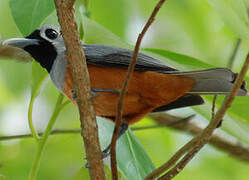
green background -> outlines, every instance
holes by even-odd
[[[155,48],[161,50],[152,56],[158,57],[165,62],[182,70],[198,69],[208,67],[226,67],[239,37],[242,41],[235,58],[233,70],[239,71],[246,56],[249,47],[248,12],[249,2],[241,0],[168,0],[160,11],[142,43],[142,48]],[[153,0],[89,0],[90,20],[83,16],[85,11],[83,7],[77,9],[77,18],[79,25],[83,25],[85,43],[99,43],[131,48],[157,1]],[[29,133],[27,114],[31,91],[30,82],[43,74],[33,75],[31,63],[20,63],[8,60],[0,60],[0,135],[9,135]],[[85,162],[85,155],[81,136],[77,134],[72,135],[64,135],[50,136],[43,154],[37,178],[38,180],[71,179],[88,179],[88,171],[82,167]],[[27,35],[42,23],[57,24],[52,0],[0,0],[0,36],[5,39]],[[153,129],[134,132],[142,147],[133,144],[137,141],[133,136],[128,134],[126,140],[122,140],[120,147],[127,147],[127,141],[134,153],[130,158],[138,157],[136,162],[131,162],[135,168],[143,168],[146,163],[153,169],[168,160],[174,152],[191,138],[188,134],[172,130],[168,128],[157,128]],[[208,145],[192,161],[175,179],[180,180],[210,179],[221,180],[248,180],[249,164],[232,158],[228,155]],[[17,180],[27,179],[37,148],[35,139],[29,139],[15,140],[0,142],[0,174],[7,180]],[[249,97],[238,97],[223,122],[222,129],[243,142],[249,144]],[[42,87],[34,105],[33,117],[35,126],[38,131],[43,131],[53,110],[58,92],[48,77]],[[79,128],[80,126],[77,110],[71,103],[63,110],[55,124],[55,128]],[[210,119],[211,111],[210,103],[213,97],[206,97],[207,103],[203,106],[172,111],[169,113],[184,117],[191,114],[197,114],[196,118],[206,122]],[[139,169],[133,174],[134,169],[122,170],[124,178],[140,179],[144,176],[143,170]],[[171,51],[197,58],[182,57],[177,54],[169,58],[163,50]],[[153,120],[146,118],[134,126],[154,125]],[[147,152],[153,163],[138,156],[141,150]],[[217,103],[218,106],[224,97],[220,96]],[[151,49],[147,49],[146,53],[152,55]],[[101,141],[108,141],[107,137],[103,136]],[[125,158],[121,159],[121,163],[126,164]],[[77,1],[78,8],[83,1]],[[141,176],[137,176],[136,172],[141,172]]]

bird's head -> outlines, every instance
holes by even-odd
[[[3,42],[4,44],[22,49],[29,53],[36,61],[40,63],[42,67],[46,68],[49,73],[51,69],[53,64],[53,63],[57,56],[60,52],[65,50],[65,47],[63,39],[59,28],[55,26],[47,25],[45,25],[40,28],[35,30],[29,35],[24,38],[15,38],[9,39]]]

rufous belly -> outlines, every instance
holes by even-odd
[[[140,72],[142,71],[134,71],[133,75],[131,79],[130,84],[128,88],[128,92],[125,99],[123,112],[124,120],[129,124],[133,123],[137,121],[150,112],[154,109],[160,106],[165,105],[175,100],[191,90],[194,84],[194,80],[188,77],[172,75],[148,71]],[[120,90],[124,81],[127,71],[126,69],[112,68],[108,67],[104,67],[92,65],[88,65],[88,70],[90,75],[91,87],[96,88],[116,90]],[[96,115],[106,117],[113,117],[114,118],[117,112],[117,105],[119,94],[112,93],[100,92],[97,97],[93,98],[93,103],[96,111]],[[72,95],[71,90],[74,89],[73,84],[72,76],[69,65],[67,68],[67,74],[65,77],[65,84],[63,90],[66,95],[72,100]]]

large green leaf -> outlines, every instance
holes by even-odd
[[[5,176],[4,176],[0,174],[0,180],[5,180]]]
[[[54,2],[51,0],[11,0],[9,1],[12,14],[13,17],[19,29],[23,35],[28,35],[30,32],[39,27],[46,17],[50,15],[54,10]]]
[[[226,25],[237,35],[241,38],[248,39],[249,39],[249,29],[247,23],[248,22],[243,20],[248,19],[245,14],[245,8],[240,4],[243,2],[236,2],[238,3],[233,2],[232,5],[230,4],[225,0],[209,0],[209,1],[213,6],[216,10],[217,12],[223,20]]]
[[[81,167],[72,178],[72,180],[79,180],[86,179],[90,179],[89,170],[87,168]]]
[[[119,171],[128,179],[136,180],[140,180],[144,178],[150,172],[155,169],[155,167],[147,154],[144,149],[138,141],[135,136],[130,129],[118,140],[117,145],[117,159]],[[102,118],[98,118],[99,132],[100,136],[100,140],[102,148],[103,150],[110,143],[113,130],[113,123],[107,121]],[[106,159],[107,162],[110,159]]]
[[[126,48],[130,48],[131,47],[120,38],[110,31],[96,22],[82,15],[82,21],[84,32],[84,42],[89,44],[93,43],[110,45],[115,46]]]
[[[161,49],[145,48],[144,50],[151,52],[155,54],[157,54],[165,58],[166,58],[170,61],[174,61],[176,63],[187,66],[194,68],[212,68],[213,66],[199,60],[195,58],[185,55],[181,54],[166,50]]]
[[[105,1],[101,0],[96,0],[92,1],[90,0],[90,9],[88,9],[92,12],[90,14],[91,19],[92,19],[100,24],[104,27],[108,29],[119,37],[124,38],[126,34],[126,30],[128,22],[129,17],[131,16],[129,12],[130,8],[130,7],[127,2],[129,1],[125,0],[109,0]]]
[[[248,14],[247,9],[243,0],[228,0],[231,5],[231,6],[234,10],[240,17],[243,21],[247,23],[249,19],[248,18]]]

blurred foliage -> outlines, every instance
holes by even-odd
[[[147,34],[142,44],[144,52],[158,58],[179,69],[183,70],[213,67],[226,67],[238,38],[242,38],[242,43],[236,55],[233,70],[239,71],[249,49],[248,40],[248,10],[249,4],[248,0],[206,0],[202,1],[196,0],[168,0],[160,11],[154,23]],[[131,49],[138,35],[157,1],[151,0],[122,0],[118,1],[112,0],[87,0],[88,8],[84,8],[80,4],[85,0],[78,0],[76,10],[78,23],[81,27],[84,43],[95,43],[112,45]],[[181,146],[190,139],[188,135],[163,128],[135,132],[136,138],[130,130],[119,142],[118,152],[119,168],[123,177],[131,179],[140,179],[147,173],[164,162]],[[28,125],[28,103],[31,91],[39,85],[38,81],[43,81],[45,77],[44,73],[34,64],[27,64],[1,60],[0,65],[0,135],[8,135],[29,132]],[[49,138],[43,154],[37,178],[39,180],[48,179],[89,179],[88,171],[82,167],[85,162],[81,135],[56,135]],[[52,0],[0,0],[0,34],[4,39],[26,35],[43,23],[58,24]],[[248,179],[249,165],[231,158],[215,149],[206,146],[202,151],[176,179],[181,180],[194,179],[239,180]],[[37,148],[34,138],[24,140],[14,140],[0,143],[0,179],[20,180],[27,179]],[[223,130],[249,145],[249,97],[238,97],[223,122]],[[56,100],[57,90],[47,78],[40,89],[40,94],[34,105],[33,116],[35,128],[40,131],[44,131]],[[78,118],[77,109],[72,105],[68,105],[59,116],[54,128],[76,128],[80,127]],[[171,113],[183,116],[194,113],[198,114],[196,118],[204,120],[210,120],[212,96],[206,96],[207,104],[202,106],[171,111]],[[99,119],[100,137],[103,148],[108,144],[112,129],[111,124]],[[152,120],[146,118],[134,126],[142,126],[155,124]],[[221,104],[223,96],[219,96],[217,106]],[[30,85],[35,81],[33,85],[31,90]],[[90,18],[84,17],[86,13]]]

